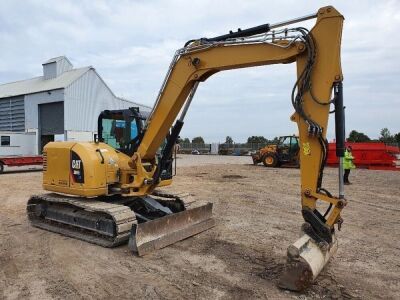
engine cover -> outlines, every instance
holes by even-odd
[[[127,166],[129,157],[124,154],[117,151],[105,143],[77,142],[51,142],[45,146],[43,155],[44,159],[43,186],[45,190],[73,195],[83,196],[88,197],[99,196],[108,194],[108,186],[119,182],[119,170],[121,166]]]

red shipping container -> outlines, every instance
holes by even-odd
[[[364,168],[382,170],[396,170],[400,171],[400,148],[398,147],[385,145],[384,143],[380,142],[376,142],[354,143],[347,142],[346,146],[352,146],[352,153],[354,157],[354,162],[357,168]],[[336,143],[329,143],[329,148],[327,164],[330,166],[338,166],[338,159],[336,156]]]

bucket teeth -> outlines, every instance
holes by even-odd
[[[305,234],[293,244],[288,247],[287,254],[287,262],[284,273],[281,277],[278,285],[281,288],[294,291],[300,291],[306,288],[312,284],[318,275],[326,265],[331,257],[336,253],[338,245],[337,239],[332,235],[333,241],[329,247],[322,247],[314,241],[311,237]]]

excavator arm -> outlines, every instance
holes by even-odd
[[[288,255],[291,260],[291,269],[288,274],[300,273],[302,281],[296,280],[282,286],[291,289],[300,289],[315,278],[331,255],[336,251],[337,243],[334,232],[334,225],[343,223],[340,213],[346,203],[343,192],[343,183],[341,177],[341,167],[339,173],[339,197],[335,197],[322,186],[323,171],[327,156],[328,146],[326,138],[330,105],[335,104],[336,121],[337,155],[342,158],[344,149],[344,129],[342,83],[343,78],[340,60],[341,38],[344,17],[332,6],[322,8],[315,14],[273,25],[267,24],[213,38],[204,38],[188,41],[184,47],[176,52],[161,88],[155,105],[147,121],[143,137],[130,163],[140,176],[136,176],[134,182],[124,186],[132,189],[134,194],[149,194],[160,184],[160,175],[172,150],[183,124],[183,120],[199,83],[205,81],[212,75],[220,71],[276,64],[297,63],[297,77],[291,95],[291,101],[295,111],[290,120],[297,123],[299,129],[302,215],[305,221],[302,228],[306,235],[302,243],[293,244],[288,250]],[[317,251],[325,262],[315,267],[308,260],[307,267],[299,267],[301,253],[305,246],[313,248],[308,252]],[[283,28],[284,26],[316,17],[315,26],[309,31],[303,27]],[[176,118],[160,160],[155,159],[157,151],[169,132]],[[322,214],[317,208],[317,201],[325,202],[328,209]]]
[[[163,156],[167,157],[169,148],[174,144],[183,124],[183,120],[199,82],[203,82],[215,73],[226,70],[274,64],[297,63],[297,79],[292,92],[292,102],[295,112],[290,119],[298,124],[300,146],[302,211],[304,218],[311,226],[311,234],[321,242],[332,243],[333,225],[341,221],[340,212],[345,204],[345,200],[333,196],[321,186],[323,171],[328,149],[326,138],[330,104],[341,98],[342,74],[340,60],[341,36],[344,17],[332,7],[320,8],[317,14],[306,17],[300,20],[317,17],[316,23],[311,32],[301,27],[271,31],[271,25],[264,25],[211,39],[206,38],[189,41],[185,47],[177,51],[173,59],[153,110],[148,119],[145,132],[137,151],[133,156],[132,162],[136,169],[142,168],[143,178],[138,178],[137,186],[149,191],[155,188],[159,182],[159,172],[162,167],[162,158],[156,163],[154,159],[157,151],[164,140],[180,111],[181,115],[173,128],[168,142],[164,149]],[[330,208],[324,215],[318,213],[316,207],[318,199],[328,203]],[[148,161],[155,163],[150,171],[143,168],[143,162]],[[341,117],[337,122],[344,122]],[[334,96],[331,101],[332,89]],[[342,108],[337,107],[337,112]]]
[[[281,286],[289,289],[300,290],[314,280],[337,248],[334,225],[338,224],[339,229],[343,221],[340,214],[346,203],[343,191],[342,167],[339,168],[339,196],[335,197],[322,186],[322,177],[328,149],[326,138],[330,106],[334,103],[336,129],[337,153],[341,162],[344,152],[344,128],[342,83],[343,79],[340,62],[341,35],[344,17],[332,7],[323,7],[315,14],[276,24],[266,24],[216,37],[191,40],[175,53],[153,109],[148,118],[144,128],[131,148],[133,154],[127,163],[120,161],[118,173],[119,182],[111,191],[119,191],[124,196],[136,197],[145,201],[147,206],[153,205],[147,196],[158,192],[154,188],[170,184],[172,180],[167,176],[162,176],[170,167],[172,150],[183,124],[184,118],[199,84],[218,72],[227,70],[277,64],[297,63],[297,76],[290,96],[295,113],[289,118],[298,125],[300,150],[301,196],[301,210],[305,222],[302,227],[304,235],[288,248],[288,268],[282,279]],[[147,222],[139,226],[136,232],[132,229],[132,234],[136,236],[136,241],[140,241],[140,232],[147,230],[152,233],[164,230],[165,222],[182,223],[190,214],[191,218],[199,214],[196,232],[209,228],[212,222],[200,222],[200,210],[205,208],[210,215],[210,206],[186,213],[174,214],[166,221]],[[315,26],[309,31],[302,27],[285,28],[285,26],[316,17]],[[182,238],[175,234],[168,235],[166,245]],[[160,155],[156,153],[165,141],[167,141]],[[327,208],[322,213],[320,203]],[[72,192],[64,187],[61,191]],[[102,156],[101,149],[97,152]],[[137,243],[133,248],[139,248]]]

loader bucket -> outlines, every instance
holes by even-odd
[[[329,249],[322,249],[311,237],[305,234],[293,244],[288,247],[287,254],[287,265],[278,285],[281,288],[294,291],[300,291],[306,288],[312,284],[318,275],[329,261],[330,257],[336,253],[338,246],[337,238],[333,235],[333,241]]]
[[[214,226],[216,221],[212,218],[212,203],[208,203],[206,204],[192,208],[157,219],[143,223],[135,224],[132,227],[128,245],[130,250],[140,256],[142,256],[155,250],[163,248],[178,241],[182,240],[206,230]]]

